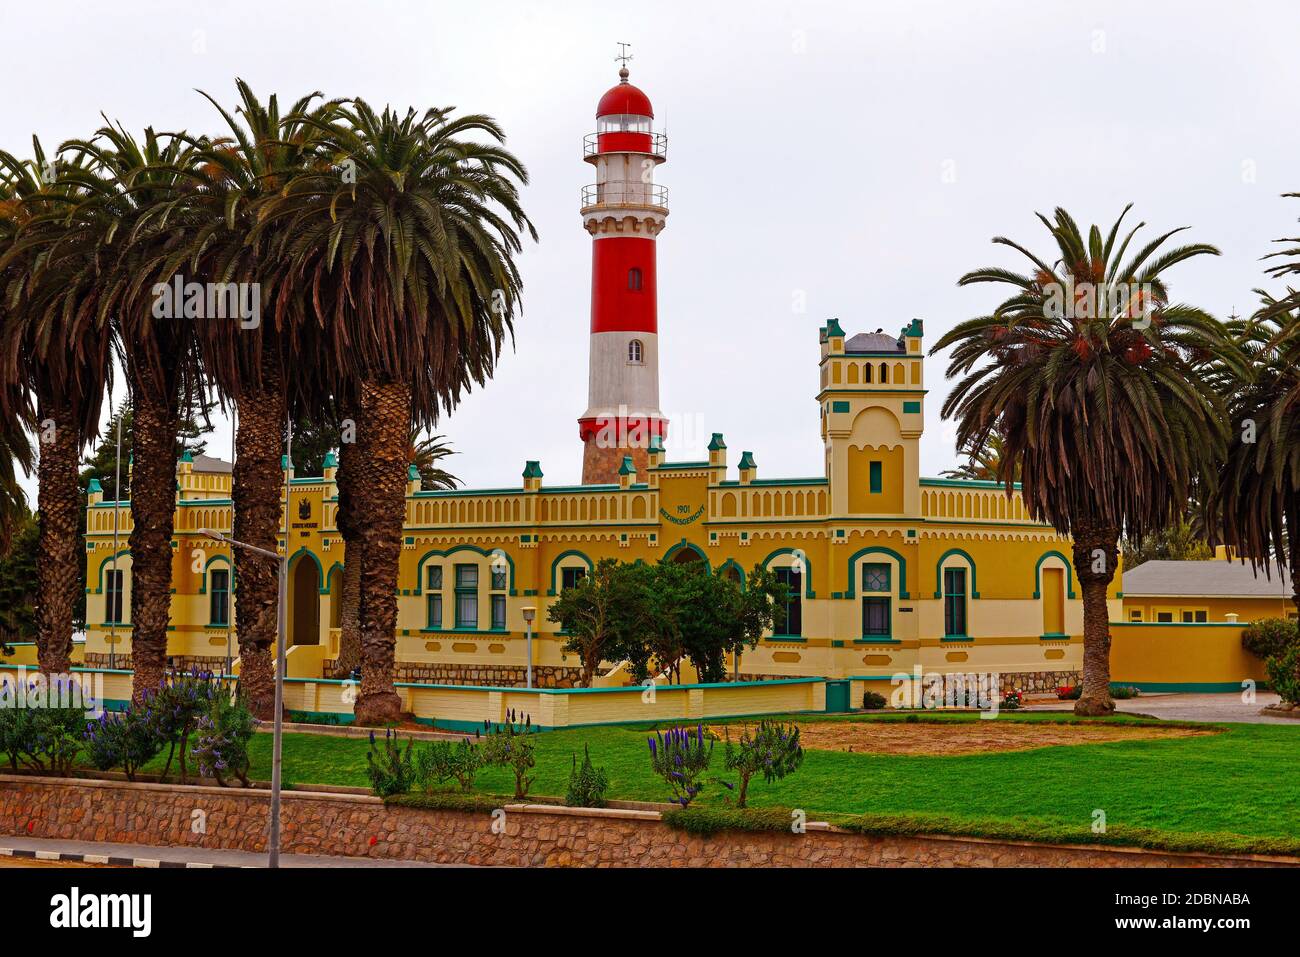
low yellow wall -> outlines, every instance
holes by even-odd
[[[1244,626],[1240,624],[1212,623],[1191,624],[1111,622],[1111,673],[1113,682],[1132,685],[1150,691],[1222,692],[1240,690],[1245,679],[1261,683],[1265,680],[1264,663],[1241,647],[1241,637]]]

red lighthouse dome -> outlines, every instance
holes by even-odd
[[[647,95],[637,87],[628,82],[629,72],[625,66],[619,72],[621,82],[606,92],[599,101],[596,114],[597,118],[616,115],[628,115],[654,118],[653,108]]]

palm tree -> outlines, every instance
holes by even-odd
[[[454,451],[442,435],[430,435],[422,437],[413,430],[408,451],[408,466],[414,465],[420,476],[423,490],[450,490],[459,487],[460,481],[456,476],[439,465],[442,459],[458,453]]]
[[[175,440],[182,415],[205,390],[199,374],[196,325],[175,311],[154,308],[160,301],[154,289],[170,285],[192,253],[188,199],[200,181],[193,144],[184,134],[159,135],[150,127],[139,142],[120,125],[106,124],[90,139],[65,142],[60,152],[89,162],[92,167],[76,180],[89,195],[68,217],[77,242],[95,250],[100,288],[97,322],[104,337],[115,327],[129,382],[133,419],[132,530],[128,541],[133,563],[131,598],[133,698],[137,703],[164,681],[171,594],[176,477]]]
[[[229,133],[211,141],[194,141],[195,157],[204,179],[191,198],[197,228],[192,230],[189,268],[194,276],[212,283],[249,283],[262,292],[260,321],[255,327],[230,318],[207,317],[198,322],[204,369],[219,390],[238,410],[232,490],[235,539],[270,551],[276,550],[281,532],[283,493],[282,453],[291,400],[314,407],[317,378],[298,351],[296,335],[306,304],[281,278],[265,251],[274,234],[255,230],[262,202],[316,162],[313,152],[314,129],[300,120],[320,93],[300,98],[283,119],[274,95],[263,105],[245,81],[237,80],[241,104],[235,117],[204,93],[225,121]],[[277,568],[253,552],[235,549],[236,614],[242,685],[254,714],[263,719],[274,716],[274,678],[271,650],[277,634]],[[333,106],[327,103],[316,112],[325,120]]]
[[[0,556],[6,554],[10,546],[12,533],[26,518],[28,514],[25,495],[18,481],[16,466],[21,467],[25,473],[30,474],[31,462],[31,450],[27,437],[17,419],[6,418],[5,422],[12,423],[11,429],[0,430]]]
[[[1227,398],[1232,434],[1216,488],[1206,507],[1213,542],[1228,544],[1239,556],[1270,575],[1276,567],[1288,568],[1296,600],[1300,603],[1300,500],[1300,311],[1286,311],[1281,305],[1296,298],[1294,290],[1285,299],[1276,299],[1257,289],[1263,303],[1251,319],[1230,323],[1249,365],[1245,375],[1234,375],[1232,370],[1224,370],[1223,389]]]
[[[356,513],[366,517],[360,530],[363,678],[354,714],[358,723],[381,723],[397,718],[401,702],[393,687],[398,559],[405,511],[406,470],[411,427],[431,428],[441,412],[453,409],[463,391],[491,376],[504,336],[511,331],[521,284],[513,256],[521,250],[520,230],[536,234],[520,206],[516,182],[527,182],[523,165],[500,145],[504,133],[483,115],[452,118],[447,110],[376,113],[367,103],[355,99],[330,123],[314,122],[339,165],[334,171],[303,174],[265,221],[283,223],[284,247],[319,313],[317,354],[333,356],[340,406],[357,410],[357,441],[349,469]],[[467,138],[483,134],[487,144]]]
[[[84,551],[80,539],[79,457],[82,446],[96,434],[103,396],[111,373],[111,337],[95,327],[99,290],[95,257],[67,226],[68,215],[85,194],[80,179],[86,170],[79,160],[50,162],[35,137],[33,159],[23,161],[0,151],[0,177],[4,182],[0,219],[4,245],[0,258],[0,275],[4,280],[0,412],[15,430],[21,428],[29,400],[35,400],[34,426],[38,450],[39,563],[36,613],[38,661],[42,671],[66,673],[71,666],[72,634]],[[15,433],[8,437],[14,451],[24,447]]]
[[[1111,713],[1107,591],[1117,571],[1120,534],[1139,538],[1184,515],[1196,483],[1212,475],[1228,441],[1225,407],[1200,370],[1209,357],[1233,355],[1221,324],[1197,307],[1170,303],[1162,274],[1180,262],[1219,251],[1203,243],[1160,249],[1179,229],[1157,236],[1125,261],[1125,254],[1141,223],[1116,244],[1127,206],[1105,238],[1094,224],[1085,239],[1069,213],[1058,207],[1053,220],[1038,215],[1058,246],[1059,258],[1052,264],[1004,236],[992,240],[1021,252],[1034,267],[1027,275],[994,266],[965,274],[959,285],[989,282],[1013,286],[1015,291],[990,314],[963,322],[939,340],[932,352],[954,347],[947,375],[961,377],[943,406],[942,416],[958,418],[958,444],[983,448],[992,433],[1003,435],[1006,461],[1019,468],[1023,499],[1032,517],[1073,538],[1074,569],[1082,589],[1084,609],[1083,689],[1075,713],[1090,715]],[[1010,494],[1012,471],[1001,476]]]

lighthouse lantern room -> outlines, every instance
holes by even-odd
[[[583,188],[581,216],[592,239],[592,281],[588,407],[578,422],[584,447],[583,484],[617,484],[624,458],[630,456],[638,474],[645,476],[651,439],[664,437],[667,424],[659,408],[656,265],[656,238],[667,222],[666,189],[654,182],[654,171],[666,158],[666,136],[653,131],[653,107],[645,93],[630,83],[625,57],[617,84],[602,96],[597,107],[597,131],[584,139],[584,159],[595,167],[596,183]]]

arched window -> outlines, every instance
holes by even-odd
[[[886,364],[882,362],[879,367],[879,382],[883,384],[887,384],[889,380],[888,377],[888,368]]]
[[[872,372],[873,368],[871,362],[864,363],[863,372],[863,383],[872,383]]]
[[[628,271],[628,289],[631,291],[640,291],[642,288],[642,273],[639,268],[633,267]]]
[[[633,339],[629,342],[628,349],[628,363],[641,364],[643,360],[643,345],[640,339]]]

